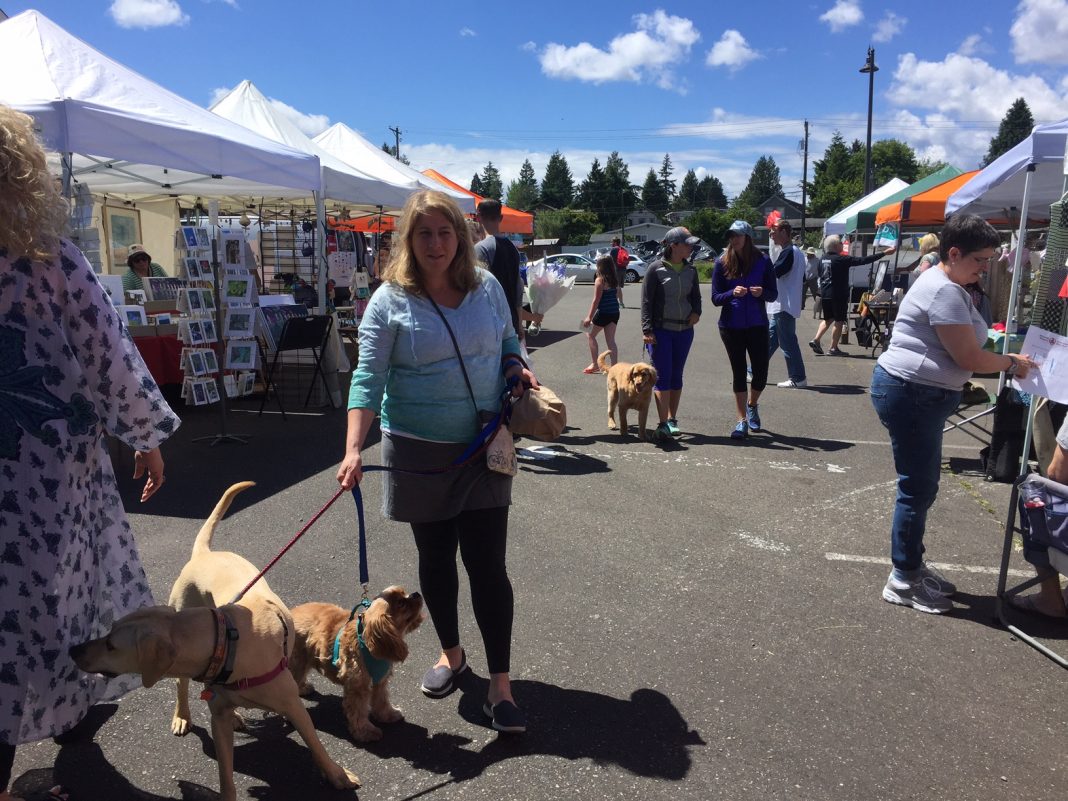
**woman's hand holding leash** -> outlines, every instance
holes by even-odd
[[[362,480],[362,457],[358,450],[354,453],[347,452],[339,468],[337,475],[337,479],[340,485],[343,490],[350,490]]]

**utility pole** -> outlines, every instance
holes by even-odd
[[[398,161],[401,159],[401,155],[399,147],[400,143],[401,131],[398,127],[393,127],[391,125],[388,129],[395,134],[395,151],[394,155]]]
[[[868,106],[867,113],[867,132],[865,158],[864,191],[866,196],[873,191],[873,179],[871,163],[872,133],[873,92],[874,82],[874,75],[879,69],[875,63],[875,51],[873,47],[868,47],[866,62],[859,72],[869,76]]]
[[[809,124],[806,118],[804,123],[803,158],[802,204],[801,215],[802,243],[804,242],[807,212],[807,171],[808,155],[809,133]]]

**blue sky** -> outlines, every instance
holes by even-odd
[[[401,0],[385,3],[249,0],[0,0],[9,16],[32,7],[109,56],[203,106],[247,78],[313,135],[335,122],[345,122],[376,144],[392,140],[391,125],[402,129],[401,151],[419,168],[433,167],[464,185],[491,159],[508,182],[529,157],[540,180],[550,153],[559,148],[579,183],[593,160],[619,150],[636,185],[670,153],[678,180],[688,168],[718,176],[730,196],[741,190],[761,155],[774,157],[789,195],[800,198],[802,120],[810,121],[810,161],[821,156],[834,130],[864,141],[868,78],[858,72],[870,43],[876,50],[873,139],[893,137],[908,141],[922,157],[943,159],[963,169],[976,167],[1012,100],[1025,97],[1038,123],[1068,117],[1068,0],[1006,2],[826,0],[740,4],[711,0],[676,2],[469,2],[461,4]]]

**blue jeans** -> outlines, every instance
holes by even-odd
[[[961,392],[903,380],[892,375],[876,364],[870,390],[871,400],[880,420],[889,432],[898,477],[896,502],[892,526],[891,556],[894,567],[904,571],[916,570],[922,565],[924,551],[923,539],[927,513],[937,495],[940,476],[943,430],[946,419],[960,402]]]
[[[806,381],[806,372],[796,334],[796,318],[787,312],[780,311],[771,317],[769,331],[769,359],[781,345],[784,354],[789,378],[796,382]]]

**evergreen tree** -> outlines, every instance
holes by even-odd
[[[517,180],[513,181],[509,186],[507,196],[507,205],[513,208],[525,211],[529,211],[537,205],[539,196],[538,191],[538,185],[533,168],[528,159],[524,161]]]
[[[486,197],[501,201],[503,194],[503,186],[499,171],[490,160],[484,168],[481,177],[481,184],[484,191],[479,193]]]
[[[602,229],[595,214],[590,211],[570,209],[562,209],[551,211],[542,211],[535,217],[535,237],[541,239],[560,239],[562,244],[583,244],[588,242],[591,235],[600,232]]]
[[[669,203],[673,201],[677,195],[675,184],[672,178],[673,172],[673,167],[669,154],[665,154],[658,174],[660,183],[663,191],[667,198]]]
[[[884,139],[873,143],[872,152],[873,189],[896,177],[910,184],[919,179],[919,167],[913,147],[897,139]],[[864,153],[860,157],[859,173],[863,176]]]
[[[720,210],[725,210],[729,205],[721,182],[713,176],[707,174],[698,184],[697,200],[695,208],[701,207]]]
[[[600,219],[606,229],[625,225],[627,215],[633,210],[637,203],[635,188],[631,186],[629,176],[629,169],[617,151],[613,151],[607,159],[604,171],[604,179],[606,195],[603,215]]]
[[[694,169],[689,169],[685,175],[682,181],[674,203],[675,210],[693,210],[699,207],[698,197],[699,185]]]
[[[761,156],[757,161],[751,174],[748,184],[736,200],[736,204],[755,208],[770,197],[774,195],[783,193],[779,170],[773,158],[769,156]]]
[[[670,200],[657,173],[650,168],[645,180],[642,190],[642,203],[646,209],[658,215],[663,215],[669,208]]]
[[[863,159],[860,171],[856,170],[855,153],[864,151],[862,147],[858,149],[847,147],[840,131],[835,131],[822,159],[815,160],[813,164],[813,179],[808,188],[809,209],[813,216],[822,217],[830,216],[861,197],[863,192]]]
[[[398,158],[396,145],[388,145],[387,143],[383,143],[381,147],[382,150],[401,162],[402,164],[410,165],[410,161],[407,157],[402,155]]]
[[[1012,105],[1001,122],[997,134],[991,139],[988,151],[981,164],[984,168],[1001,155],[1029,136],[1035,124],[1033,117],[1026,102],[1023,98],[1018,98]]]
[[[575,193],[574,181],[565,157],[557,150],[550,157],[541,186],[541,202],[555,208],[564,208],[570,205]]]
[[[581,185],[575,202],[579,208],[591,211],[601,220],[604,213],[607,194],[604,171],[600,165],[599,160],[595,158],[585,179]]]
[[[473,177],[470,186],[470,191],[481,196],[485,196],[485,193],[481,177],[477,172]]]

